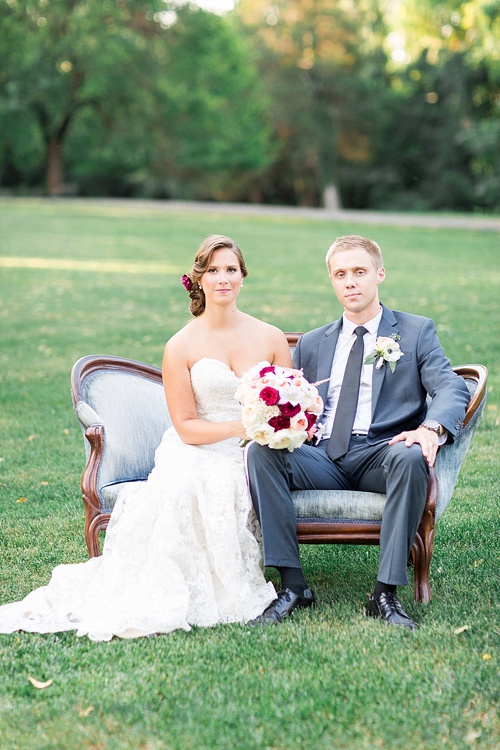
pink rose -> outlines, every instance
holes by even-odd
[[[269,373],[275,374],[275,367],[271,365],[270,365],[261,369],[259,373],[259,377],[263,377],[266,373],[271,372]]]
[[[298,414],[291,418],[291,429],[292,429],[301,433],[305,432],[307,429],[307,425],[308,423],[306,415],[302,412]]]
[[[280,393],[275,389],[269,386],[267,386],[261,390],[259,396],[262,401],[268,406],[272,406],[278,404],[280,397]]]
[[[324,406],[322,398],[318,394],[315,399],[313,404],[309,407],[309,410],[318,416],[322,414]]]

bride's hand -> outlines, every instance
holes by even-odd
[[[244,427],[242,422],[240,421],[235,423],[237,430],[235,434],[235,436],[241,439],[242,440],[247,440],[248,438],[245,427]]]

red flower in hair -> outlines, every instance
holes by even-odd
[[[185,274],[180,277],[180,280],[185,289],[189,292],[192,290],[193,286],[193,282],[191,278],[187,275]]]

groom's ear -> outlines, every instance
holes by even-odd
[[[385,278],[385,269],[386,268],[382,267],[378,269],[377,276],[377,284],[379,284],[383,282]]]

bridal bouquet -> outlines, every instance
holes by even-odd
[[[319,437],[323,428],[317,424],[318,417],[323,411],[323,402],[315,385],[308,383],[301,370],[271,365],[267,362],[261,362],[252,368],[242,376],[235,398],[242,404],[242,420],[250,439],[274,449],[286,449],[292,451],[314,436]]]

